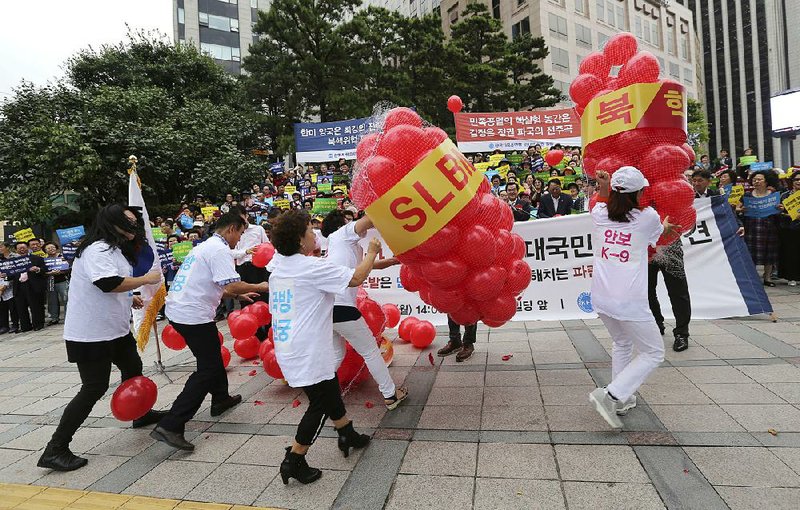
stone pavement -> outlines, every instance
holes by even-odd
[[[246,402],[222,417],[210,418],[208,400],[186,434],[198,446],[193,454],[179,453],[149,438],[149,430],[134,430],[110,416],[110,393],[95,407],[88,423],[76,436],[71,448],[90,459],[88,466],[72,473],[53,473],[34,466],[66,403],[76,392],[80,381],[73,365],[66,363],[60,327],[51,327],[38,334],[0,335],[0,482],[194,501],[299,509],[402,509],[609,508],[796,509],[800,493],[800,290],[782,285],[768,291],[780,320],[774,324],[765,317],[693,322],[691,349],[680,354],[667,349],[667,360],[640,390],[639,406],[626,417],[623,432],[612,432],[588,405],[587,392],[608,381],[610,370],[610,337],[599,320],[513,323],[498,329],[480,329],[474,357],[464,363],[429,356],[447,340],[442,328],[433,346],[421,352],[398,342],[391,373],[411,389],[411,398],[397,410],[387,414],[374,384],[368,381],[345,397],[357,428],[374,434],[370,447],[345,459],[335,446],[335,432],[327,426],[308,456],[310,465],[324,469],[323,478],[312,485],[282,484],[277,469],[307,401],[301,393],[271,379],[253,362],[234,359],[228,371],[232,393],[242,393]],[[144,354],[145,372],[159,384],[158,409],[169,406],[194,366],[189,351],[163,353],[168,375],[155,373],[153,345]],[[0,495],[0,509],[13,501]]]

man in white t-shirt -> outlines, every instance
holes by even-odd
[[[193,248],[185,259],[170,288],[166,301],[166,315],[177,332],[181,334],[197,360],[197,369],[188,379],[182,392],[176,399],[170,411],[152,432],[151,437],[182,450],[193,450],[195,446],[184,438],[185,424],[193,418],[208,393],[212,395],[211,416],[217,416],[241,402],[241,395],[228,395],[228,382],[221,355],[217,328],[214,319],[217,307],[224,296],[250,301],[269,289],[267,283],[253,284],[242,282],[235,268],[231,247],[238,243],[247,225],[242,216],[230,212],[221,216],[217,222],[214,234],[207,240]]]

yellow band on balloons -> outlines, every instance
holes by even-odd
[[[417,247],[433,236],[453,219],[473,197],[485,176],[471,165],[450,139],[446,139],[423,159],[397,183],[368,207],[366,212],[394,254],[401,254]]]
[[[583,145],[587,146],[596,141],[622,132],[639,128],[678,128],[687,131],[687,105],[685,88],[677,83],[638,83],[596,97],[588,103],[581,117],[582,137]]]

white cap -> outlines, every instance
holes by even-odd
[[[638,169],[632,166],[624,166],[621,167],[613,173],[610,184],[612,189],[619,192],[626,193],[636,192],[650,185],[648,181]]]

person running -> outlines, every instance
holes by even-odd
[[[237,244],[247,225],[246,220],[234,212],[228,212],[218,219],[213,236],[192,249],[184,260],[170,288],[166,301],[166,314],[171,324],[183,338],[197,361],[197,370],[190,375],[183,390],[176,399],[167,415],[162,418],[150,436],[175,448],[191,451],[195,446],[184,438],[185,425],[196,414],[207,394],[212,396],[210,416],[218,416],[241,402],[241,395],[229,395],[227,375],[223,364],[215,318],[215,313],[223,297],[230,297],[252,302],[260,293],[269,290],[266,282],[255,284],[242,282],[236,270],[232,250]]]
[[[404,388],[397,389],[386,366],[373,334],[356,305],[358,288],[349,287],[342,293],[337,295],[334,302],[333,313],[334,346],[337,350],[338,366],[345,356],[345,338],[363,358],[370,373],[378,385],[388,410],[394,410],[408,395],[408,391]],[[321,235],[328,239],[327,259],[333,264],[355,269],[363,259],[363,251],[359,242],[373,225],[371,220],[366,215],[356,221],[349,221],[341,209],[328,212],[322,224]],[[398,264],[398,260],[394,257],[375,262],[373,269],[383,269]]]
[[[677,226],[670,225],[666,216],[662,222],[652,207],[639,208],[638,204],[643,188],[650,184],[636,167],[626,166],[617,170],[610,179],[607,172],[598,170],[599,200],[591,212],[594,225],[592,236],[595,241],[595,258],[591,292],[593,307],[612,336],[612,381],[607,387],[594,389],[589,395],[589,399],[599,414],[614,428],[623,427],[619,415],[623,415],[636,405],[635,393],[650,374],[664,360],[664,342],[648,304],[648,246],[654,246],[662,233],[671,234]],[[632,355],[635,346],[638,355]]]
[[[94,223],[76,253],[69,292],[69,306],[66,312],[64,332],[68,362],[76,363],[81,379],[80,390],[65,408],[59,423],[36,466],[61,471],[71,471],[87,465],[88,460],[74,455],[68,448],[74,434],[89,415],[93,407],[108,390],[112,363],[120,369],[123,381],[142,374],[142,362],[136,347],[136,342],[130,330],[131,307],[142,308],[142,299],[131,292],[144,285],[161,283],[161,272],[151,272],[141,276],[131,276],[140,249],[148,249],[143,221],[138,209],[115,204],[104,207],[97,215]],[[152,410],[133,423],[134,428],[156,423],[166,413]]]

